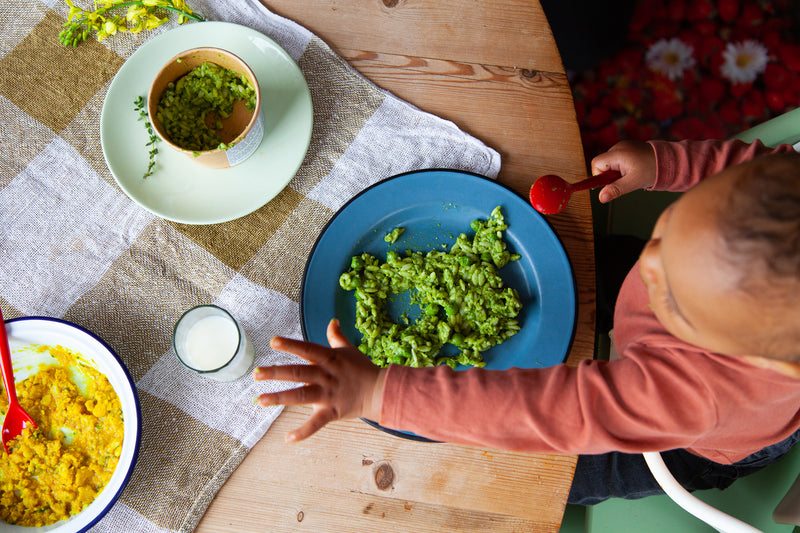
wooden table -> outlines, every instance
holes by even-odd
[[[575,456],[522,454],[447,444],[422,443],[390,436],[358,420],[333,423],[304,443],[284,444],[284,433],[302,423],[309,409],[289,407],[282,414],[222,488],[197,529],[198,533],[223,532],[347,531],[361,533],[383,531],[444,532],[448,530],[558,532],[576,460]],[[538,2],[527,0],[485,1],[461,0],[262,0],[268,8],[307,27],[376,84],[429,112],[448,119],[502,153],[503,163],[499,179],[526,197],[533,178],[554,172],[573,182],[586,177],[581,141],[568,82],[547,21]],[[595,294],[592,222],[588,194],[573,197],[566,212],[550,218],[566,248],[575,272],[579,301],[576,333],[568,363],[593,356]]]

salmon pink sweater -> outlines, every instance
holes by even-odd
[[[634,453],[682,448],[719,463],[733,463],[766,446],[782,440],[800,428],[800,381],[771,370],[756,367],[742,358],[710,352],[684,342],[667,333],[650,310],[647,293],[636,265],[622,284],[615,311],[615,344],[621,359],[610,362],[586,360],[573,367],[562,364],[546,368],[494,371],[475,368],[457,372],[445,367],[417,369],[394,365],[387,370],[380,424],[443,441],[537,453],[595,454],[616,451]],[[747,145],[741,142],[703,141],[671,143],[651,141],[659,166],[655,189],[684,190],[725,167],[770,151],[759,144]],[[792,149],[784,145],[779,151]]]

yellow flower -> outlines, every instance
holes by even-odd
[[[84,11],[84,15],[89,22],[93,25],[101,24],[105,20],[103,16],[94,10],[94,12]]]
[[[120,32],[130,32],[135,33],[156,28],[168,21],[172,11],[177,10],[179,23],[183,24],[190,19],[200,21],[204,19],[196,14],[186,5],[186,0],[94,0],[94,11],[86,10],[74,5],[73,0],[63,0],[69,9],[68,20],[64,30],[59,35],[59,41],[66,46],[74,46],[85,39],[93,31],[97,32],[96,38],[100,40]],[[121,13],[122,8],[127,8],[124,17]],[[162,13],[163,17],[158,16],[155,12]]]
[[[126,19],[130,22],[138,21],[139,18],[147,16],[148,12],[146,8],[142,6],[138,5],[130,5],[126,13]]]
[[[145,24],[145,29],[153,29],[158,27],[164,23],[169,19],[166,17],[162,19],[155,15],[150,14],[147,18]]]
[[[70,22],[77,17],[81,15],[84,11],[80,8],[73,5],[71,5],[69,11],[67,19]]]
[[[109,19],[104,21],[98,32],[97,36],[97,40],[100,41],[104,39],[110,35],[115,35],[119,28],[117,22],[112,19]]]

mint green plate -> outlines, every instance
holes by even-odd
[[[262,207],[285,187],[300,167],[310,143],[313,120],[313,109],[309,89],[297,64],[277,43],[259,32],[243,26],[222,22],[204,22],[182,25],[150,40],[135,51],[118,72],[108,90],[101,112],[101,146],[109,169],[122,190],[137,203],[162,218],[188,224],[210,224],[230,221],[248,214]],[[255,73],[261,89],[265,133],[259,148],[245,161],[228,169],[210,169],[203,167],[160,142],[154,174],[144,179],[149,159],[148,134],[134,106],[136,96],[146,97],[152,80],[163,65],[181,51],[202,46],[218,47],[232,52],[247,62]]]

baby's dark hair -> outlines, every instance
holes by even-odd
[[[741,273],[740,288],[751,295],[774,298],[777,307],[783,304],[788,305],[783,309],[797,309],[800,298],[800,153],[788,152],[761,156],[741,166],[742,170],[735,179],[728,200],[718,216],[719,227],[730,261]],[[795,317],[783,336],[784,341],[790,340],[800,359],[800,324]]]
[[[724,211],[719,214],[720,229],[727,248],[741,264],[754,266],[763,265],[768,276],[787,280],[792,279],[800,282],[800,153],[792,152],[766,155],[755,159],[743,166],[743,170],[737,178]]]

